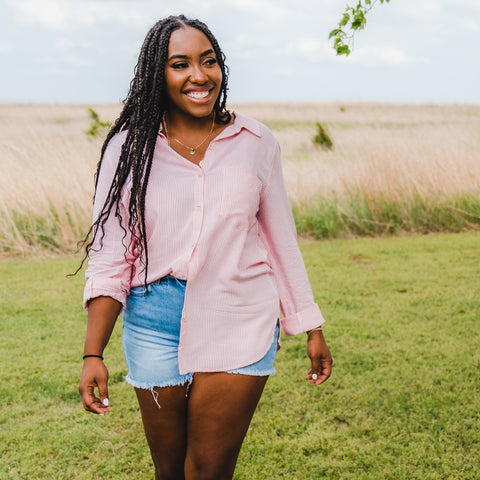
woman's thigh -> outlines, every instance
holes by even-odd
[[[267,380],[269,376],[254,376],[226,373],[195,373],[189,395],[188,404],[187,434],[188,440],[185,467],[185,479],[208,478],[220,480],[231,479],[242,443]]]
[[[145,433],[156,471],[156,479],[184,480],[184,467],[187,441],[186,437],[187,411],[187,397],[188,385],[157,388],[151,390],[138,388],[135,389],[141,412]]]

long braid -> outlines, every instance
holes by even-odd
[[[131,235],[130,245],[126,245],[124,241],[128,231],[122,226],[124,234],[122,241],[126,252],[135,247],[137,254],[144,257],[144,282],[147,283],[148,265],[148,253],[145,214],[145,200],[157,137],[162,118],[167,108],[167,98],[165,86],[165,65],[167,60],[170,37],[174,30],[187,26],[195,28],[203,32],[211,43],[222,73],[222,82],[219,96],[214,106],[215,118],[217,123],[226,124],[231,120],[231,114],[226,108],[226,102],[228,86],[228,69],[225,63],[225,57],[219,46],[217,41],[206,25],[198,20],[191,20],[182,15],[165,18],[157,22],[148,32],[142,45],[132,81],[122,111],[109,132],[103,145],[95,176],[95,192],[97,188],[99,175],[106,148],[114,136],[124,130],[128,131],[122,148],[115,174],[104,204],[98,217],[91,226],[84,242],[86,254],[77,272],[81,268],[98,236],[101,249],[105,233],[104,226],[108,218],[113,213],[121,225],[123,220],[121,215],[119,203],[122,192],[129,177],[132,184],[128,208],[128,230]],[[91,234],[91,240],[86,243]]]

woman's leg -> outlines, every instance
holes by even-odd
[[[185,480],[184,467],[187,441],[186,443],[187,385],[169,387],[155,388],[153,394],[151,390],[137,388],[135,389],[140,407],[145,433],[155,467],[155,480]]]
[[[187,435],[188,440],[185,464],[185,480],[231,480],[242,443],[267,380],[268,376],[250,376],[239,374],[217,373],[196,373],[189,393],[188,404]]]

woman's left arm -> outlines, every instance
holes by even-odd
[[[259,225],[259,234],[267,248],[271,264],[280,298],[280,304],[283,315],[281,323],[285,335],[294,335],[304,332],[311,331],[307,345],[307,352],[311,360],[312,365],[307,377],[313,383],[317,385],[324,382],[330,375],[332,362],[329,350],[321,331],[315,329],[325,322],[318,306],[315,302],[303,259],[297,241],[297,235],[290,203],[288,199],[283,177],[279,147],[276,143],[272,153],[270,175],[266,182],[261,195],[259,210],[257,214]]]

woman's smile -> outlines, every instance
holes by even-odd
[[[197,89],[193,90],[193,89],[186,92],[185,93],[188,98],[192,101],[198,104],[208,103],[211,99],[211,93],[214,89]]]

